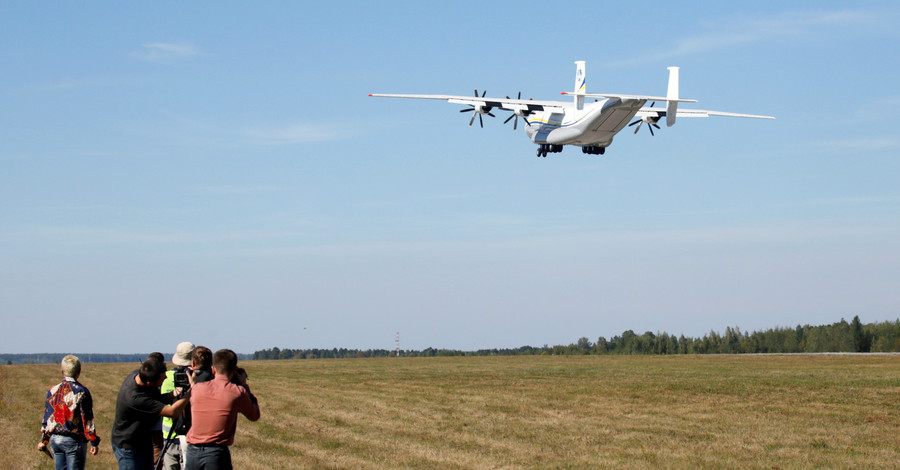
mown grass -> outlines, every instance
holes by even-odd
[[[262,409],[262,419],[254,424],[241,418],[232,452],[238,469],[294,468],[375,469],[414,468],[470,469],[489,468],[900,468],[900,356],[588,356],[346,359],[243,362]],[[44,394],[59,374],[55,365],[0,366],[0,425],[5,451],[0,454],[0,468],[52,468],[50,460],[35,451]],[[85,364],[83,381],[95,395],[98,431],[105,440],[101,455],[87,460],[93,468],[115,468],[108,438],[118,386],[133,364]]]

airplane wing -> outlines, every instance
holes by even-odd
[[[678,108],[676,117],[700,117],[719,116],[736,117],[762,119],[775,119],[775,117],[771,116],[747,114],[726,112],[706,110]],[[661,117],[666,116],[666,108],[642,107],[635,116],[640,118],[647,117]]]
[[[543,101],[518,99],[452,95],[412,94],[369,94],[369,96],[377,97],[444,100],[451,103],[471,106],[474,108],[496,108],[510,111],[531,112],[540,111],[563,112],[564,107],[569,104],[565,102],[551,101]]]

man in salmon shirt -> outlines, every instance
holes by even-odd
[[[234,442],[238,412],[251,421],[256,421],[261,417],[257,400],[250,391],[245,370],[237,367],[237,356],[232,350],[222,349],[213,354],[212,369],[215,376],[213,380],[192,385],[190,402],[192,426],[187,434],[187,470],[224,469],[232,469],[231,457],[228,446]]]

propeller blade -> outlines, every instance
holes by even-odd
[[[646,120],[644,119],[639,119],[632,122],[627,126],[632,126],[637,125],[637,126],[634,132],[635,136],[637,134],[644,122],[647,122],[648,126],[651,136],[655,136],[653,129],[655,126],[658,130],[661,127],[651,120]]]
[[[517,130],[517,125],[518,117],[519,115],[517,111],[513,111],[513,115],[512,113],[504,122],[504,124],[508,123],[511,119],[514,122],[513,127],[514,131]],[[521,91],[519,91],[518,94],[517,99],[521,99]],[[506,99],[510,99],[509,95],[506,95]],[[492,117],[494,116],[490,113],[487,114],[491,115]]]
[[[467,108],[469,109],[465,109],[458,111],[461,113],[468,112],[470,112],[474,111],[474,108]]]
[[[469,126],[470,128],[473,124],[475,118],[478,113],[473,113],[471,118],[470,121]]]
[[[479,120],[481,128],[483,128],[483,121],[482,117],[480,113],[477,113],[478,115]]]
[[[516,119],[514,122],[514,132],[517,128],[518,115]],[[521,91],[519,91],[517,97],[517,99],[521,99]],[[527,125],[527,123],[523,115],[523,121],[525,121]]]

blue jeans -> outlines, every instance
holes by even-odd
[[[187,448],[186,465],[185,470],[233,470],[230,453],[228,446],[224,445],[198,445],[188,444]]]
[[[119,470],[154,470],[153,459],[153,454],[152,447],[149,446],[145,449],[127,449],[119,448],[114,445],[112,447],[115,456],[118,462],[118,466]]]
[[[87,443],[78,440],[72,437],[60,435],[52,435],[50,439],[50,448],[54,454],[55,470],[83,470],[85,466],[87,447]]]

